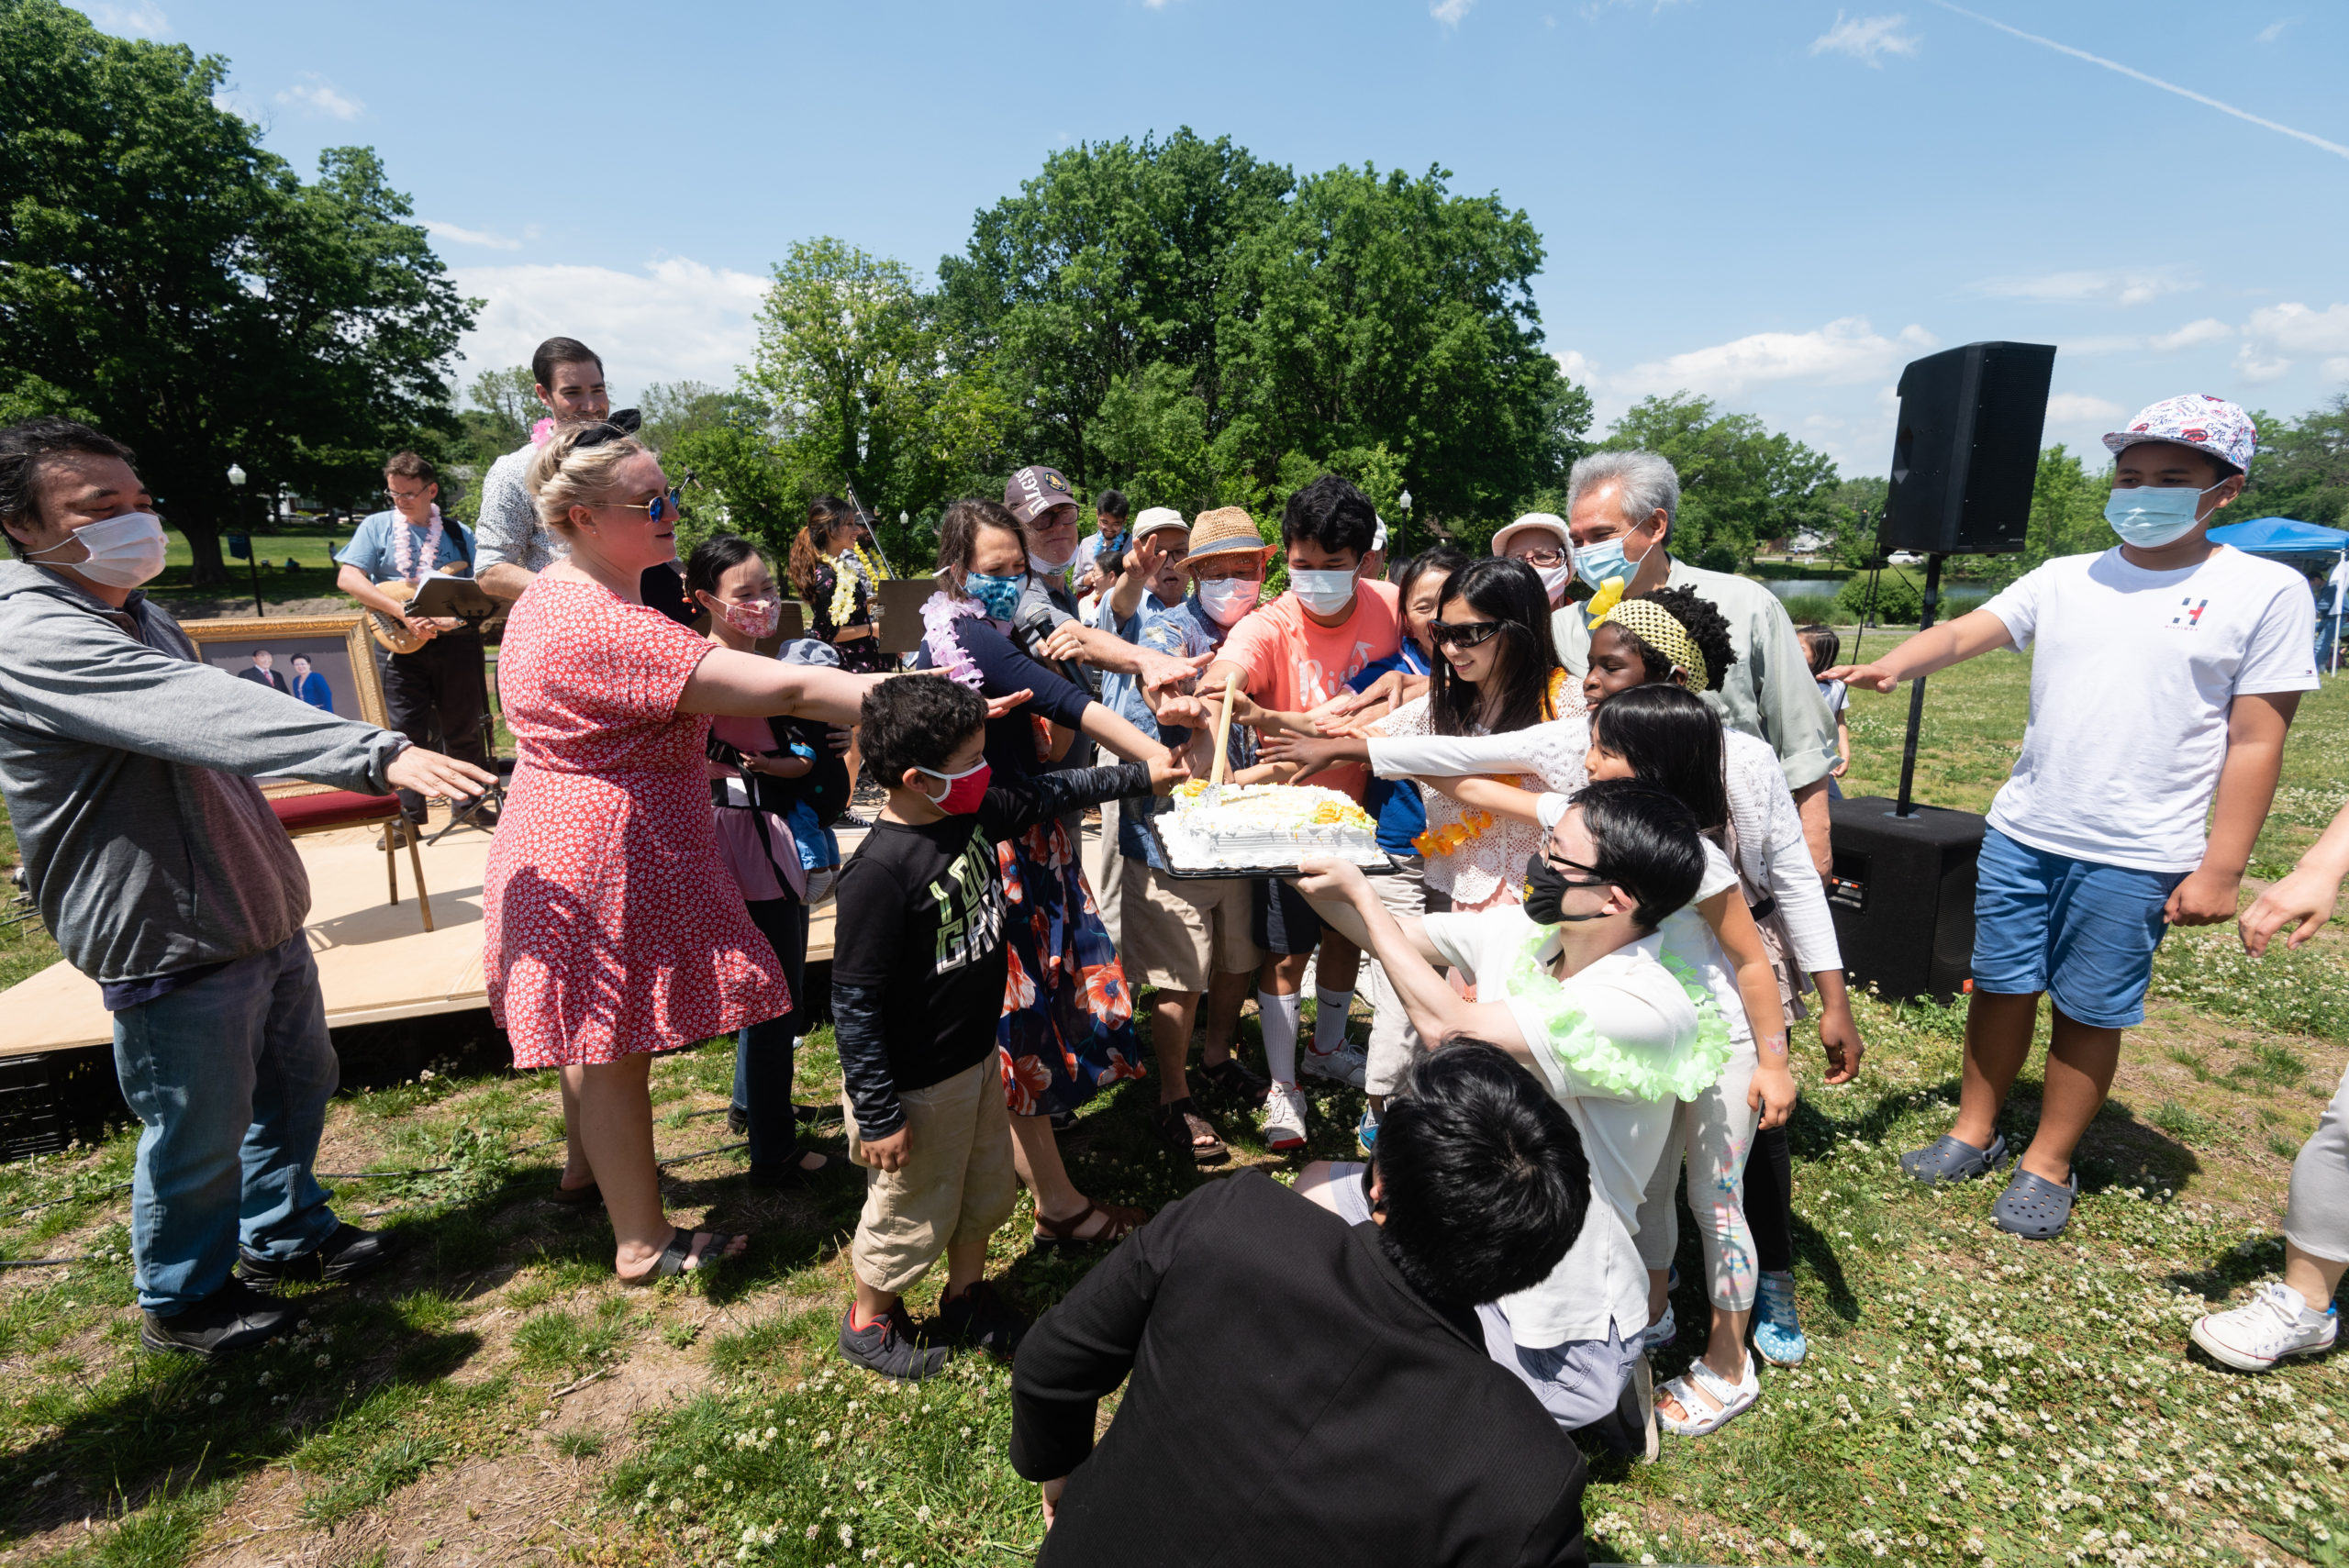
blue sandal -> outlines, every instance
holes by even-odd
[[[1928,1148],[1901,1154],[1899,1163],[1904,1173],[1920,1183],[1933,1184],[1975,1179],[1993,1172],[2006,1162],[2008,1151],[2003,1136],[1995,1133],[1988,1149],[1978,1149],[1945,1134]]]
[[[1791,1273],[1762,1272],[1753,1323],[1753,1343],[1757,1353],[1767,1362],[1783,1367],[1798,1366],[1807,1356],[1807,1340],[1799,1323]]]
[[[2001,1229],[2029,1240],[2051,1240],[2063,1233],[2079,1189],[2076,1171],[2071,1173],[2065,1184],[2054,1184],[2018,1167],[2004,1192],[1993,1206],[1992,1219]]]

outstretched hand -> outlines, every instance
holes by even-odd
[[[2255,956],[2263,955],[2275,933],[2288,925],[2292,928],[2285,942],[2288,950],[2297,950],[2321,929],[2332,917],[2339,894],[2339,880],[2324,871],[2300,868],[2265,890],[2239,919],[2239,934],[2245,949]]]
[[[1261,737],[1260,754],[1269,761],[1297,763],[1300,770],[1292,776],[1292,783],[1303,780],[1324,769],[1353,760],[1354,746],[1341,740],[1301,736],[1285,732],[1274,732]]]
[[[1899,684],[1899,678],[1891,673],[1881,664],[1836,665],[1824,672],[1820,678],[1842,682],[1849,686],[1886,694],[1893,692]]]
[[[986,700],[987,717],[990,721],[1006,717],[1030,701],[1033,695],[1032,690],[1024,688],[1017,692]]]
[[[1150,760],[1151,788],[1154,795],[1164,796],[1192,776],[1189,762],[1182,753],[1163,751],[1160,756]]]
[[[1329,855],[1305,856],[1300,862],[1300,873],[1293,883],[1297,892],[1310,901],[1343,904],[1353,904],[1358,895],[1370,891],[1364,869],[1351,862]]]
[[[471,799],[496,782],[495,775],[481,767],[423,748],[411,746],[403,751],[384,767],[386,783],[395,790],[408,790],[423,795],[444,795],[453,799]]]

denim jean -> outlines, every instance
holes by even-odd
[[[746,1026],[738,1032],[732,1105],[749,1117],[750,1162],[764,1166],[791,1160],[799,1142],[792,1097],[796,1046],[800,1032],[801,1000],[809,924],[808,906],[791,898],[745,902],[753,922],[768,939],[783,966],[794,1007],[779,1018]]]
[[[229,964],[201,980],[114,1015],[116,1063],[125,1099],[143,1123],[135,1169],[132,1233],[139,1306],[165,1317],[190,1307],[228,1283],[240,1245],[255,1256],[284,1262],[314,1251],[339,1225],[312,1171],[328,1103],[339,1084],[339,1065],[326,1025],[317,967],[304,931],[284,945]]]

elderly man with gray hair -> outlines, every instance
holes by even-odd
[[[1686,585],[1714,605],[1727,619],[1736,657],[1719,691],[1702,694],[1729,728],[1755,736],[1775,748],[1802,818],[1813,862],[1823,877],[1830,867],[1827,779],[1839,756],[1834,722],[1809,671],[1807,654],[1783,606],[1764,584],[1741,576],[1693,567],[1669,555],[1668,539],[1681,495],[1677,474],[1668,460],[1652,451],[1629,450],[1592,453],[1574,464],[1568,484],[1568,518],[1575,573],[1595,590],[1620,577],[1626,595]],[[1578,679],[1587,668],[1589,624],[1582,604],[1569,602],[1553,614],[1553,633],[1563,662]]]

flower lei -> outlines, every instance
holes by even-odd
[[[856,593],[860,583],[862,563],[852,550],[844,550],[833,562],[836,583],[829,607],[829,617],[835,627],[847,626],[854,614]]]
[[[1733,1041],[1715,999],[1690,965],[1672,955],[1661,961],[1692,1004],[1698,1022],[1692,1037],[1675,1051],[1661,1056],[1629,1051],[1600,1035],[1538,958],[1553,928],[1537,928],[1512,959],[1499,984],[1504,996],[1540,1025],[1542,1038],[1535,1046],[1563,1068],[1606,1094],[1653,1102],[1666,1097],[1693,1102],[1713,1085],[1734,1054]]]
[[[530,440],[534,446],[543,445],[552,437],[558,424],[552,417],[540,418],[530,428]]]
[[[954,623],[963,618],[982,617],[985,610],[974,599],[958,599],[941,590],[930,595],[920,610],[928,643],[936,672],[975,691],[981,690],[983,676],[977,664],[955,636]]]
[[[415,562],[416,549],[413,526],[395,511],[392,528],[394,565],[402,579],[412,584],[417,583],[438,560],[438,555],[444,535],[444,522],[437,504],[432,506],[424,551],[425,562],[420,569]]]
[[[1424,857],[1445,857],[1498,826],[1498,819],[1493,813],[1480,809],[1467,809],[1456,822],[1428,829],[1414,837],[1411,844]],[[1544,698],[1544,718],[1554,719],[1559,715],[1570,678],[1562,668],[1553,672]],[[1528,776],[1483,775],[1492,782],[1539,791],[1543,782]]]

